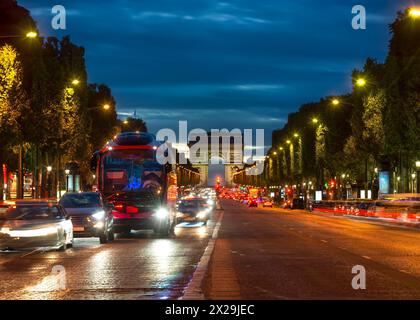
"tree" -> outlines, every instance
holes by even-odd
[[[146,124],[143,119],[137,118],[128,117],[128,118],[123,121],[120,121],[121,131],[122,132],[137,132],[135,131],[142,132],[148,132]]]
[[[19,120],[25,112],[28,107],[27,95],[22,86],[22,80],[23,72],[21,63],[17,51],[11,46],[6,44],[0,48],[0,147],[0,165],[2,165],[6,153],[10,151],[11,146],[22,143],[22,137],[21,126]],[[0,174],[0,199],[3,199],[3,189],[4,183],[3,178],[3,174]]]

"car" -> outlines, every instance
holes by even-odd
[[[99,238],[101,244],[103,244],[114,240],[112,206],[104,202],[104,201],[100,194],[96,192],[82,192],[78,193],[65,193],[59,201],[59,204],[63,207],[73,224],[73,231],[76,238],[96,237]]]
[[[249,199],[248,202],[248,207],[258,207],[258,203],[257,199],[251,198],[253,199]]]
[[[114,219],[114,232],[125,235],[129,235],[132,230],[153,230],[156,235],[165,238],[173,234],[176,223],[176,216],[175,205],[165,205],[159,193],[151,189],[144,189],[142,190],[133,192],[129,191],[116,193],[108,197],[108,201],[113,204],[112,212]]]
[[[206,199],[196,198],[192,198],[188,199],[182,199],[178,202],[177,209],[177,223],[188,222],[203,222],[205,225],[208,222],[211,211],[211,206],[208,205]]]
[[[272,200],[268,198],[264,198],[262,201],[262,206],[264,207],[268,207],[272,208],[273,206],[273,202]]]
[[[0,204],[0,250],[18,250],[41,249],[50,249],[65,250],[69,247],[73,247],[73,227],[70,219],[61,205],[52,202],[46,201],[23,201],[9,202]]]

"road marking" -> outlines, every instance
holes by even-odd
[[[216,224],[211,237],[205,250],[191,279],[186,288],[182,297],[180,297],[180,300],[203,300],[205,299],[204,295],[202,291],[202,284],[205,276],[207,272],[209,263],[214,249],[218,234],[223,218],[224,212],[222,211]]]
[[[367,256],[361,256],[366,259],[371,260],[371,257]]]
[[[407,274],[411,274],[411,273],[405,270],[398,270],[401,272]]]
[[[32,251],[21,256],[19,257],[22,258],[27,257],[28,256],[39,251],[43,251],[40,249],[36,249]]]
[[[328,242],[327,240],[323,240],[322,238],[321,242],[325,243],[329,243]]]

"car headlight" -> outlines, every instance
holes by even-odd
[[[55,234],[57,233],[57,228],[55,227],[48,227],[44,228],[26,230],[10,230],[6,233],[11,237],[16,237],[20,238],[31,237],[40,237]]]
[[[7,234],[9,234],[10,230],[9,228],[5,227],[4,227],[0,229],[0,233]]]
[[[155,216],[159,219],[164,219],[168,217],[169,216],[169,212],[168,209],[164,208],[160,208],[155,212]]]
[[[212,199],[208,199],[207,202],[208,205],[214,205],[214,201]]]
[[[105,211],[101,210],[102,211],[99,211],[92,215],[93,218],[97,220],[101,220],[105,218]]]

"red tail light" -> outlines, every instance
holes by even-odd
[[[136,207],[131,206],[127,206],[126,209],[126,213],[132,214],[140,212],[138,211],[140,210]]]
[[[123,204],[114,204],[114,206],[115,210],[121,212],[123,211],[123,206],[124,208]]]

